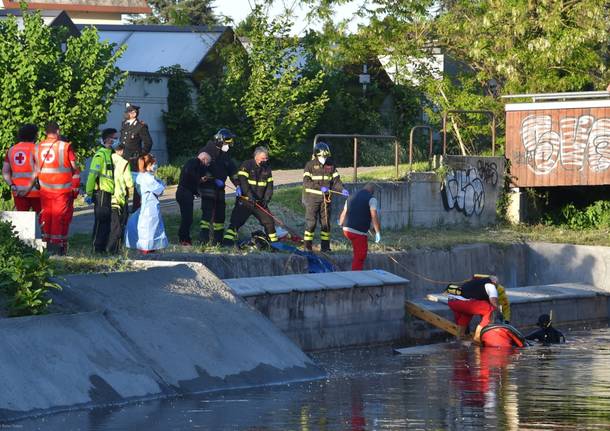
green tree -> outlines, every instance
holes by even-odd
[[[46,25],[39,14],[23,10],[23,26],[19,25],[16,18],[11,16],[0,23],[0,153],[3,157],[9,147],[14,144],[17,130],[23,123],[33,123],[43,128],[49,120],[57,121],[61,127],[62,133],[74,143],[78,154],[82,156],[91,149],[100,124],[104,123],[111,104],[116,94],[123,84],[126,76],[114,65],[124,49],[115,50],[112,44],[100,42],[95,28],[85,28],[78,37],[68,36],[66,28],[53,28]]]
[[[267,144],[272,156],[288,161],[299,154],[300,146],[311,134],[328,100],[327,92],[322,87],[325,72],[319,71],[313,76],[304,76],[300,60],[307,62],[306,51],[300,46],[297,38],[289,35],[291,28],[290,19],[285,16],[269,21],[263,12],[261,6],[256,6],[253,12],[254,17],[250,39],[251,47],[248,58],[250,74],[247,90],[241,100],[248,118],[252,124],[252,145]]]
[[[153,11],[152,15],[141,17],[135,17],[131,21],[138,24],[153,24],[184,25],[215,25],[224,20],[214,13],[213,0],[148,0],[147,2]]]

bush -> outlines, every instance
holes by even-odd
[[[180,175],[181,167],[174,165],[166,165],[159,167],[155,175],[160,179],[165,182],[166,185],[173,185],[178,184]]]
[[[570,203],[561,208],[559,215],[547,218],[547,224],[554,224],[565,225],[573,229],[582,229],[606,227],[610,227],[610,201],[599,200],[583,209],[577,208],[574,204]]]
[[[10,222],[0,221],[0,290],[9,296],[9,314],[14,316],[29,315],[34,315],[43,313],[52,300],[45,297],[48,288],[61,289],[58,284],[50,281],[53,273],[47,254],[39,251],[28,245],[18,238],[13,226]]]

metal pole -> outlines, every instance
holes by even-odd
[[[433,144],[433,130],[432,128],[428,126],[427,128],[429,136],[429,155],[428,159],[429,165],[429,169],[431,169],[432,163]]]
[[[413,147],[413,137],[414,131],[416,127],[413,127],[410,132],[409,145],[409,172],[413,171],[412,170]]]
[[[492,156],[495,156],[495,149],[496,131],[496,118],[494,114],[492,114]]]
[[[447,113],[444,113],[443,116],[442,126],[443,132],[443,155],[447,154],[446,153],[446,149],[447,145],[446,141],[447,133],[446,129]]]
[[[357,183],[357,173],[358,153],[358,138],[354,136],[354,150],[353,169],[353,181]]]
[[[396,179],[400,178],[399,177],[399,142],[397,141],[395,141],[395,157]]]

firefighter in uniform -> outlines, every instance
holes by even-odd
[[[93,156],[90,167],[85,189],[86,195],[85,202],[94,204],[94,219],[93,240],[94,252],[101,253],[105,252],[107,247],[111,228],[112,198],[115,190],[114,169],[114,164],[112,158],[112,147],[117,137],[117,130],[112,128],[107,128],[102,131],[101,146]]]
[[[147,125],[138,118],[140,106],[127,103],[125,113],[125,120],[122,124],[120,132],[120,143],[124,145],[124,158],[130,162],[130,167],[132,172],[138,172],[138,160],[140,156],[150,153],[153,143]],[[141,199],[139,194],[134,189],[132,212],[139,208]]]
[[[262,224],[270,242],[278,242],[273,218],[268,209],[268,205],[272,197],[273,191],[273,184],[272,171],[268,164],[268,150],[264,147],[260,146],[255,149],[254,158],[243,162],[238,172],[239,188],[236,192],[237,199],[231,215],[230,223],[224,235],[223,245],[234,246],[238,236],[238,231],[252,214]]]
[[[201,199],[201,204],[202,216],[200,224],[200,239],[203,244],[208,243],[210,236],[210,228],[213,227],[213,235],[212,244],[221,244],[223,239],[226,207],[225,198],[225,183],[228,177],[236,188],[239,186],[237,175],[237,167],[229,155],[229,150],[234,142],[235,136],[230,130],[223,128],[216,133],[213,140],[206,145],[203,150],[211,156],[213,161],[209,168],[211,176],[208,181],[200,183],[199,192]]]
[[[328,144],[319,141],[315,146],[312,158],[305,166],[303,176],[303,202],[306,211],[305,218],[304,245],[305,249],[311,251],[316,225],[319,220],[320,223],[321,252],[330,252],[331,208],[332,192],[340,193],[344,196],[349,196],[348,190],[344,188],[339,175],[331,158],[331,154]]]
[[[69,227],[73,213],[73,201],[79,195],[80,179],[79,171],[76,164],[76,158],[70,143],[59,138],[59,125],[55,122],[50,122],[46,128],[46,137],[38,146],[36,161],[36,171],[40,187],[41,207],[41,213],[40,217],[43,240],[47,242],[48,250],[62,255],[67,253],[67,242]]]
[[[37,139],[38,129],[36,125],[30,124],[25,124],[20,128],[18,136],[19,142],[9,148],[4,161],[2,171],[3,177],[11,189],[15,205],[16,211],[28,211],[31,209],[40,214],[41,207],[39,187],[32,181],[35,174],[35,160],[37,148],[35,143]]]
[[[499,307],[501,303],[509,304],[504,288],[499,284],[496,276],[492,275],[475,275],[471,279],[460,285],[450,284],[445,291],[449,294],[448,306],[453,311],[456,323],[458,326],[458,338],[465,334],[469,324],[473,316],[477,315],[481,316],[481,321],[475,330],[474,341],[479,341],[481,329],[488,325],[493,320],[492,315]],[[504,313],[510,315],[510,308],[506,305],[502,305]],[[503,298],[499,299],[501,290]]]

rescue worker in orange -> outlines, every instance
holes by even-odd
[[[473,339],[475,342],[479,342],[481,329],[487,326],[492,320],[492,314],[499,308],[498,295],[498,280],[496,276],[490,275],[491,276],[479,277],[476,276],[460,285],[449,285],[446,290],[449,295],[448,306],[453,311],[458,329],[458,338],[465,334],[469,324],[475,314],[481,316],[481,322],[477,327]]]
[[[11,147],[6,154],[2,169],[2,174],[4,179],[10,187],[14,200],[16,211],[28,211],[31,209],[39,214],[41,209],[39,188],[33,180],[35,173],[35,160],[37,148],[35,143],[37,139],[38,129],[36,125],[32,124],[25,124],[20,129],[18,135],[19,142]]]
[[[37,176],[40,186],[40,193],[42,210],[40,218],[43,241],[47,242],[49,252],[62,255],[66,254],[69,227],[73,213],[73,201],[79,195],[80,181],[79,170],[76,163],[76,159],[71,143],[65,141],[60,138],[60,130],[57,122],[50,122],[46,128],[46,137],[38,146],[36,165]]]

